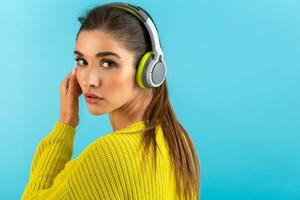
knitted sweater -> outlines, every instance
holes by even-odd
[[[75,159],[71,159],[73,151],[73,143],[76,129],[64,123],[57,121],[53,129],[47,136],[42,139],[37,148],[32,162],[29,179],[22,196],[22,200],[31,199],[40,199],[44,200],[49,199],[67,199],[82,200],[89,199],[101,199],[108,200],[115,199],[142,200],[170,200],[177,199],[176,193],[175,176],[170,160],[166,141],[163,136],[163,132],[160,125],[156,127],[157,155],[157,171],[155,175],[151,159],[146,159],[142,157],[142,152],[140,146],[142,136],[141,132],[131,133],[129,132],[141,130],[146,127],[143,121],[136,122],[127,127],[100,137],[94,141]],[[152,152],[150,148],[150,154],[152,157]],[[144,162],[145,168],[142,167]]]

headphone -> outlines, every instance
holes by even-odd
[[[160,43],[158,33],[154,23],[150,15],[141,7],[126,3],[120,2],[115,2],[113,3],[109,3],[105,5],[121,9],[126,11],[137,17],[138,19],[142,21],[146,28],[150,36],[151,42],[152,50],[145,53],[140,60],[138,64],[136,75],[136,82],[140,88],[152,88],[159,87],[164,81],[166,76],[167,70],[166,64],[164,60],[164,55],[160,46]]]

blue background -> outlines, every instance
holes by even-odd
[[[152,15],[158,27],[168,68],[167,78],[171,100],[178,117],[191,136],[199,154],[201,171],[201,196],[203,200],[220,199],[236,200],[245,199],[266,200],[300,199],[300,144],[300,80],[300,2],[296,0],[255,0],[249,1],[235,0],[166,1],[127,1],[144,7]],[[21,1],[12,0],[0,2],[1,78],[1,98],[0,102],[1,142],[0,149],[1,155],[0,172],[1,182],[0,193],[1,199],[20,199],[29,177],[30,165],[39,141],[51,131],[59,117],[59,84],[72,69],[74,61],[75,36],[79,28],[78,18],[86,9],[109,1],[43,1],[33,0]],[[81,95],[80,100],[80,122],[76,134],[73,158],[77,157],[93,140],[112,131],[108,116],[94,116],[89,113]]]

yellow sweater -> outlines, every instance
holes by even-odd
[[[52,131],[39,143],[32,162],[29,179],[22,196],[22,200],[29,199],[72,199],[76,200],[95,199],[112,200],[110,199],[147,200],[172,200],[177,199],[176,192],[175,177],[168,153],[167,143],[164,139],[161,126],[156,126],[156,139],[158,144],[157,155],[157,172],[155,177],[150,158],[147,162],[144,170],[141,163],[146,161],[142,156],[142,150],[139,148],[142,136],[140,132],[136,133],[127,133],[145,128],[144,122],[140,121],[118,131],[112,132],[99,138],[94,141],[75,159],[71,159],[73,151],[73,143],[76,129],[64,123],[57,121]]]

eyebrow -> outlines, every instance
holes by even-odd
[[[106,51],[102,52],[98,52],[95,56],[95,57],[99,57],[103,56],[101,57],[106,56],[110,56],[108,55],[114,56],[120,59],[121,57],[117,54],[113,52],[109,51]],[[84,56],[83,53],[79,52],[81,51],[76,50],[75,49],[74,54],[78,54],[80,56]]]

